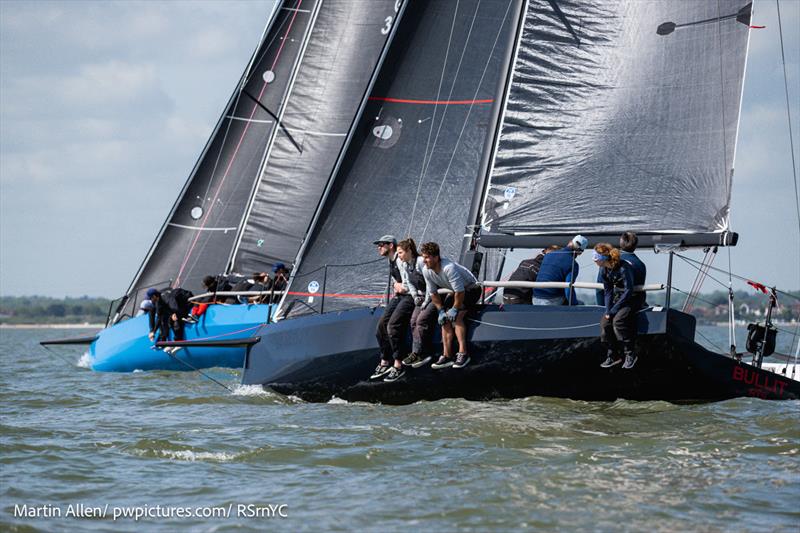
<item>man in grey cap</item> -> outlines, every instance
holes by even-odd
[[[405,354],[401,353],[409,325],[410,317],[414,309],[414,301],[412,296],[408,294],[402,282],[402,277],[397,264],[397,241],[395,237],[387,234],[372,243],[377,246],[379,255],[387,258],[391,278],[393,285],[394,296],[390,299],[377,326],[376,335],[380,349],[380,361],[370,379],[374,380],[384,377],[384,381],[395,381],[404,375],[402,360]]]

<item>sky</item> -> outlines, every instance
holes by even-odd
[[[152,243],[204,145],[262,33],[273,3],[269,0],[106,2],[0,0],[0,295],[122,296]],[[800,290],[800,234],[793,178],[775,0],[756,1],[753,24],[767,26],[751,32],[733,187],[731,228],[740,234],[740,245],[730,249],[733,272],[783,289]],[[796,158],[800,161],[800,0],[780,0]],[[666,257],[643,253],[652,283],[666,280]],[[675,286],[689,290],[695,273],[691,268],[678,267],[675,274]],[[728,268],[728,249],[722,249],[714,266]],[[528,253],[514,252],[508,262],[511,266]],[[585,253],[580,263],[590,269],[591,262]],[[704,290],[721,288],[712,282]]]

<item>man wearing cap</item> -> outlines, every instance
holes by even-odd
[[[394,295],[389,301],[377,326],[376,335],[380,349],[380,361],[370,378],[374,380],[385,376],[384,381],[395,381],[404,375],[402,360],[404,356],[402,350],[409,325],[411,315],[414,309],[414,300],[403,285],[401,272],[397,263],[397,241],[395,237],[387,234],[372,243],[377,246],[379,256],[387,258]]]
[[[577,235],[563,248],[552,251],[544,256],[537,277],[537,282],[573,282],[578,278],[579,268],[576,258],[588,247],[588,239],[581,235]],[[565,289],[555,288],[537,288],[533,292],[533,305],[571,305],[580,304],[576,297],[574,289],[570,286]]]

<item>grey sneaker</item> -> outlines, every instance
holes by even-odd
[[[430,356],[423,357],[420,355],[413,352],[402,361],[403,366],[410,366],[413,368],[418,368],[425,365],[430,362],[431,358]]]
[[[622,363],[622,358],[617,355],[613,355],[609,354],[606,359],[599,365],[603,368],[609,368],[617,365]]]
[[[456,354],[455,361],[451,368],[458,369],[462,368],[468,365],[470,361],[470,357],[466,353],[460,352]]]
[[[392,367],[388,374],[383,381],[386,382],[393,382],[399,379],[405,375],[405,368],[400,368]]]
[[[638,359],[638,357],[634,354],[629,354],[625,356],[625,361],[621,368],[624,369],[629,369],[633,368],[636,363]]]
[[[440,369],[447,368],[453,366],[453,359],[446,357],[443,354],[436,362],[431,365],[431,368],[436,369]]]
[[[379,379],[389,373],[394,366],[389,365],[385,365],[381,363],[376,368],[374,372],[370,377],[371,380]]]

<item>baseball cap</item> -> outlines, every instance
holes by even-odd
[[[149,288],[146,293],[146,297],[149,299],[156,295],[160,295],[160,293],[157,289],[153,288]]]
[[[381,237],[377,240],[372,243],[376,245],[386,243],[397,245],[397,241],[396,239],[393,235],[387,234]]]
[[[280,269],[286,270],[286,267],[284,263],[280,262],[274,265],[272,271],[274,272],[272,273],[277,273]]]
[[[581,251],[585,250],[588,246],[588,239],[581,235],[576,235],[571,241],[573,244],[575,249],[577,249]]]

